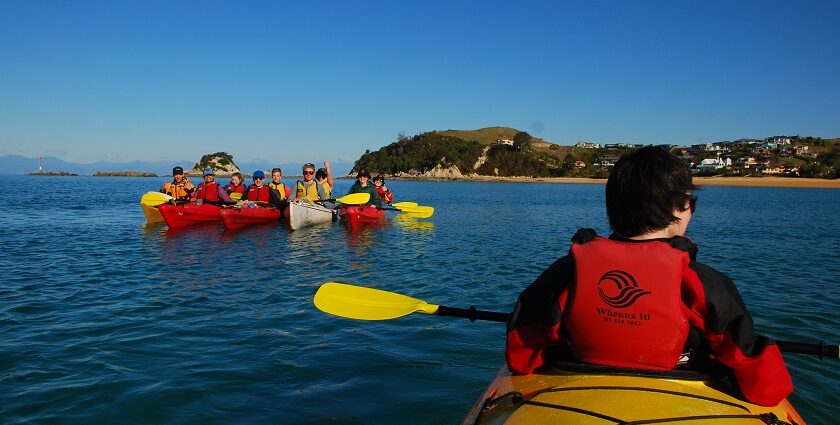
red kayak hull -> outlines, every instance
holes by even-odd
[[[339,216],[341,220],[348,223],[351,228],[356,228],[378,222],[385,218],[385,211],[378,209],[373,206],[342,206],[339,211]]]
[[[158,208],[164,220],[170,228],[182,227],[195,224],[221,222],[220,210],[219,206],[208,204],[196,205],[198,204],[187,204],[175,206],[168,204],[160,204]]]
[[[225,227],[230,230],[236,230],[247,226],[260,224],[275,223],[279,221],[281,217],[280,211],[271,207],[253,207],[251,208],[246,207],[242,208],[226,208],[221,210],[220,214]]]

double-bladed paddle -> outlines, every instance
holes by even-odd
[[[404,295],[392,292],[336,282],[328,282],[321,285],[314,297],[313,303],[319,310],[336,316],[360,320],[387,320],[401,317],[413,313],[420,313],[432,315],[468,318],[472,321],[479,320],[506,322],[510,316],[506,313],[476,310],[474,306],[467,309],[436,305]],[[820,357],[840,358],[840,347],[836,345],[814,344],[794,342],[776,341],[777,345],[782,352],[818,355]]]
[[[359,205],[364,204],[370,201],[370,193],[352,193],[354,194],[349,194],[340,198],[332,198],[320,200],[313,201],[319,203],[328,202],[335,202],[344,204],[349,205]]]
[[[161,204],[170,202],[173,198],[170,195],[158,192],[150,191],[141,196],[141,203],[151,206],[156,206]]]

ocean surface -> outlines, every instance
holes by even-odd
[[[173,232],[164,225],[146,225],[138,200],[143,193],[159,189],[162,178],[3,176],[8,189],[0,200],[0,253],[0,422],[7,424],[322,424],[457,424],[503,364],[504,324],[420,315],[380,322],[355,321],[327,315],[312,307],[313,294],[322,282],[341,281],[397,292],[442,305],[509,312],[519,292],[568,249],[570,236],[580,227],[592,227],[608,235],[602,185],[533,183],[387,182],[399,201],[414,201],[437,208],[432,219],[417,220],[390,213],[387,223],[355,233],[336,223],[292,231],[281,225],[227,232],[220,224]],[[840,190],[820,189],[709,187],[698,192],[697,210],[687,234],[700,245],[699,259],[730,275],[737,284],[761,332],[782,340],[840,343],[840,218]],[[796,386],[792,401],[811,424],[836,423],[840,408],[840,361],[801,355],[785,355]],[[352,181],[338,180],[336,193],[343,194]]]

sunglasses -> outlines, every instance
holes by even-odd
[[[314,171],[304,171],[304,173],[302,174],[307,175],[313,175],[314,173]]]
[[[696,208],[697,196],[693,195],[690,195],[689,202],[689,207],[692,214],[695,213]]]
[[[264,180],[264,178],[260,177],[255,177],[252,179],[257,180]]]

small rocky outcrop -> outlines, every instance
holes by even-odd
[[[211,167],[217,177],[228,177],[235,172],[240,172],[240,170],[233,160],[233,156],[225,152],[216,152],[218,153],[203,155],[202,157],[187,174],[190,176],[203,176],[203,172],[206,167]]]

